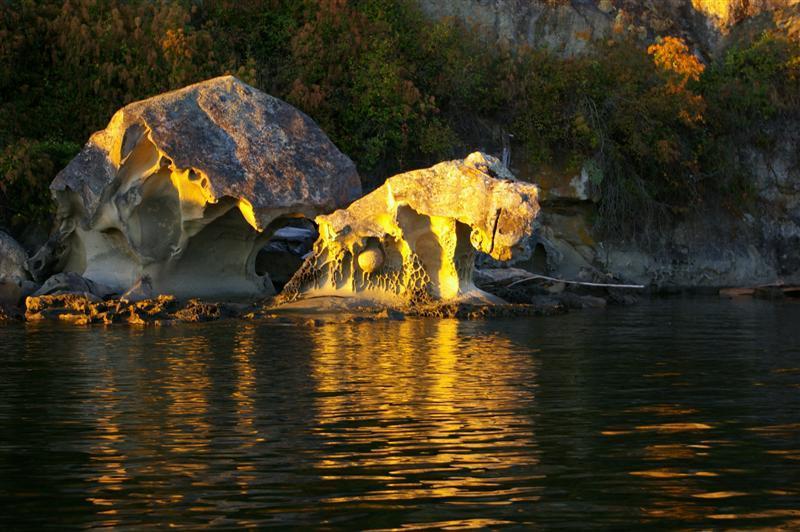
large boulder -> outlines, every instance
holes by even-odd
[[[533,229],[533,223],[539,211],[537,186],[517,181],[496,158],[477,152],[464,159],[440,163],[430,168],[404,173],[388,179],[381,187],[342,210],[316,218],[320,233],[312,254],[283,290],[282,299],[289,301],[307,297],[328,295],[354,297],[385,303],[416,306],[445,301],[494,302],[498,301],[475,287],[472,276],[476,249],[498,260],[507,260],[520,250]]]
[[[32,272],[42,278],[50,271],[70,271],[122,293],[144,277],[150,278],[155,292],[181,296],[265,295],[274,291],[268,276],[255,273],[255,257],[274,230],[290,217],[312,217],[345,205],[360,195],[362,188],[354,165],[309,117],[293,107],[228,75],[127,105],[115,114],[105,130],[95,133],[75,159],[59,173],[50,186],[58,205],[59,231],[30,262]]]

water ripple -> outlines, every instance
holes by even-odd
[[[664,300],[627,308],[548,318],[478,322],[439,320],[361,323],[305,328],[234,322],[152,329],[11,326],[0,328],[0,472],[1,525],[12,528],[50,525],[138,530],[168,526],[238,528],[298,526],[373,529],[460,529],[518,527],[627,528],[651,525],[684,528],[796,527],[800,523],[797,466],[800,455],[800,330],[800,306],[708,300]]]

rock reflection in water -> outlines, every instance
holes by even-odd
[[[519,475],[538,463],[534,424],[522,411],[535,406],[535,394],[529,393],[537,377],[533,357],[519,356],[510,341],[492,334],[469,336],[458,331],[465,325],[455,320],[435,321],[405,321],[395,325],[345,328],[327,325],[314,332],[313,373],[318,394],[315,403],[317,418],[316,434],[325,439],[326,452],[318,464],[326,480],[355,480],[370,481],[355,493],[326,498],[327,503],[363,504],[402,499],[435,502],[461,507],[473,503],[485,507],[535,499],[539,488]],[[514,485],[503,481],[515,477]]]
[[[317,327],[234,321],[159,329],[35,326],[0,328],[0,520],[0,529],[38,528],[55,523],[65,527],[130,529],[215,526],[231,529],[283,526],[370,529],[437,527],[607,528],[624,529],[648,526],[684,528],[800,527],[797,467],[800,454],[800,329],[800,306],[663,301],[634,307],[546,318],[473,322],[417,319],[325,325]]]

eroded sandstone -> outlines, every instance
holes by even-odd
[[[143,280],[150,282],[154,294],[172,294],[180,297],[261,296],[275,292],[268,275],[255,270],[256,256],[274,231],[291,217],[312,217],[345,205],[360,195],[360,183],[354,164],[341,153],[309,117],[282,101],[257,90],[228,75],[128,105],[115,114],[106,129],[94,134],[79,155],[58,175],[50,186],[58,205],[59,230],[53,239],[29,261],[31,271],[42,281],[50,271],[76,272],[94,283],[105,285],[121,294]]]
[[[502,302],[475,287],[472,277],[476,249],[498,260],[510,260],[533,230],[533,223],[539,211],[537,186],[517,181],[496,158],[477,152],[464,159],[440,163],[430,168],[404,173],[388,179],[384,185],[344,209],[317,217],[320,235],[314,246],[313,253],[286,286],[281,296],[283,302],[318,296],[345,296],[371,300],[390,305],[421,306],[435,302]]]

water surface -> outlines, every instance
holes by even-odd
[[[0,326],[0,527],[167,528],[298,526],[370,529],[440,527],[697,528],[800,527],[800,304],[676,299],[555,317],[471,322],[419,319],[313,327],[234,321],[160,328],[37,326]]]

